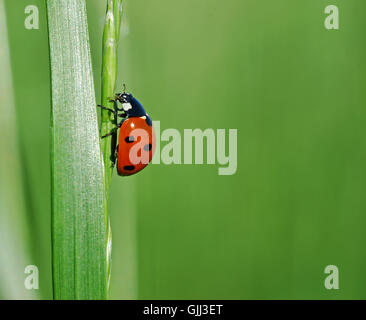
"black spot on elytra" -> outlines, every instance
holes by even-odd
[[[124,170],[129,171],[131,171],[135,169],[135,166],[131,165],[133,166],[124,166]]]
[[[144,150],[146,151],[150,151],[152,148],[152,144],[147,144],[144,146]]]
[[[150,117],[148,117],[150,116],[146,114],[146,119],[145,120],[148,126],[152,126],[152,121]]]
[[[131,143],[135,141],[135,140],[133,136],[129,136],[125,138],[126,143]]]

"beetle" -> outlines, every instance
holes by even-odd
[[[124,92],[115,94],[114,98],[109,101],[114,103],[113,109],[98,105],[102,109],[107,110],[113,113],[116,126],[111,132],[101,137],[104,138],[115,134],[119,128],[118,143],[113,160],[113,164],[117,159],[117,173],[122,176],[129,176],[135,174],[145,168],[152,158],[155,150],[155,134],[151,119],[140,102],[130,93],[126,93],[126,89],[124,84]],[[119,108],[118,103],[122,103],[122,108]],[[123,119],[119,123],[118,120],[119,117]]]

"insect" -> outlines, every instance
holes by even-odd
[[[111,132],[103,136],[103,138],[113,135],[119,130],[118,143],[113,160],[113,164],[117,159],[117,173],[122,176],[127,176],[135,174],[145,168],[152,158],[155,150],[155,134],[150,116],[146,112],[141,103],[130,93],[126,93],[126,89],[124,84],[124,92],[115,94],[114,99],[109,100],[114,103],[113,109],[100,105],[97,106],[113,113],[116,126]],[[122,103],[122,108],[119,108],[118,103]],[[118,120],[119,117],[123,119],[119,123]]]

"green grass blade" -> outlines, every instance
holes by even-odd
[[[54,299],[105,299],[107,295],[107,261],[106,257],[107,235],[107,225],[106,202],[104,190],[104,170],[100,147],[93,79],[88,34],[85,0],[47,0],[52,84],[51,148],[52,188],[53,273]]]
[[[102,105],[113,109],[113,104],[108,100],[115,95],[117,74],[117,52],[120,29],[120,25],[122,13],[122,0],[107,0],[107,6],[104,31],[103,36],[103,51],[102,74]],[[113,135],[102,140],[102,147],[104,159],[105,173],[105,182],[107,199],[109,196],[109,189],[113,168],[111,158],[112,160],[112,154],[116,144],[116,135]],[[101,110],[101,125],[100,130],[101,136],[110,132],[115,126],[113,121],[114,117],[112,113],[106,110]]]

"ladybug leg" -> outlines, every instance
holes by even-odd
[[[110,100],[110,102],[114,102],[114,106],[113,106],[115,114],[116,114],[120,111],[124,111],[124,110],[123,108],[119,108],[118,105],[118,101],[120,100]]]
[[[107,110],[111,112],[115,113],[115,110],[114,110],[110,108],[105,107],[101,105],[97,105],[98,107],[104,110]]]
[[[115,147],[113,162],[112,169],[115,165],[118,157],[118,149],[119,145],[117,145],[116,149]]]
[[[122,106],[122,108],[118,108],[118,106],[116,106],[116,110],[118,111],[122,111],[123,113],[124,110]],[[116,103],[117,105],[117,102]]]
[[[101,137],[102,139],[112,135],[115,134],[118,129],[118,127],[117,127],[113,129],[112,130],[112,131],[108,133],[105,135],[104,135]]]
[[[107,99],[110,99],[110,102],[117,101],[120,97],[122,94],[123,93],[116,93],[114,98],[110,97]]]
[[[114,154],[111,167],[113,169],[115,167],[116,163],[116,157]]]
[[[118,125],[117,123],[117,127],[120,128],[125,120],[126,119],[122,119]]]
[[[119,97],[121,94],[122,93],[116,93],[114,97],[108,97],[109,101],[112,102],[117,101]]]
[[[109,98],[109,102],[114,102],[114,110],[117,111],[122,111],[125,109],[121,108],[118,108],[118,102],[121,100],[119,100],[121,95],[122,95],[121,93],[117,93],[114,98],[109,97],[108,100]]]
[[[123,113],[117,115],[122,118],[126,118],[127,117],[127,113],[123,112]]]

